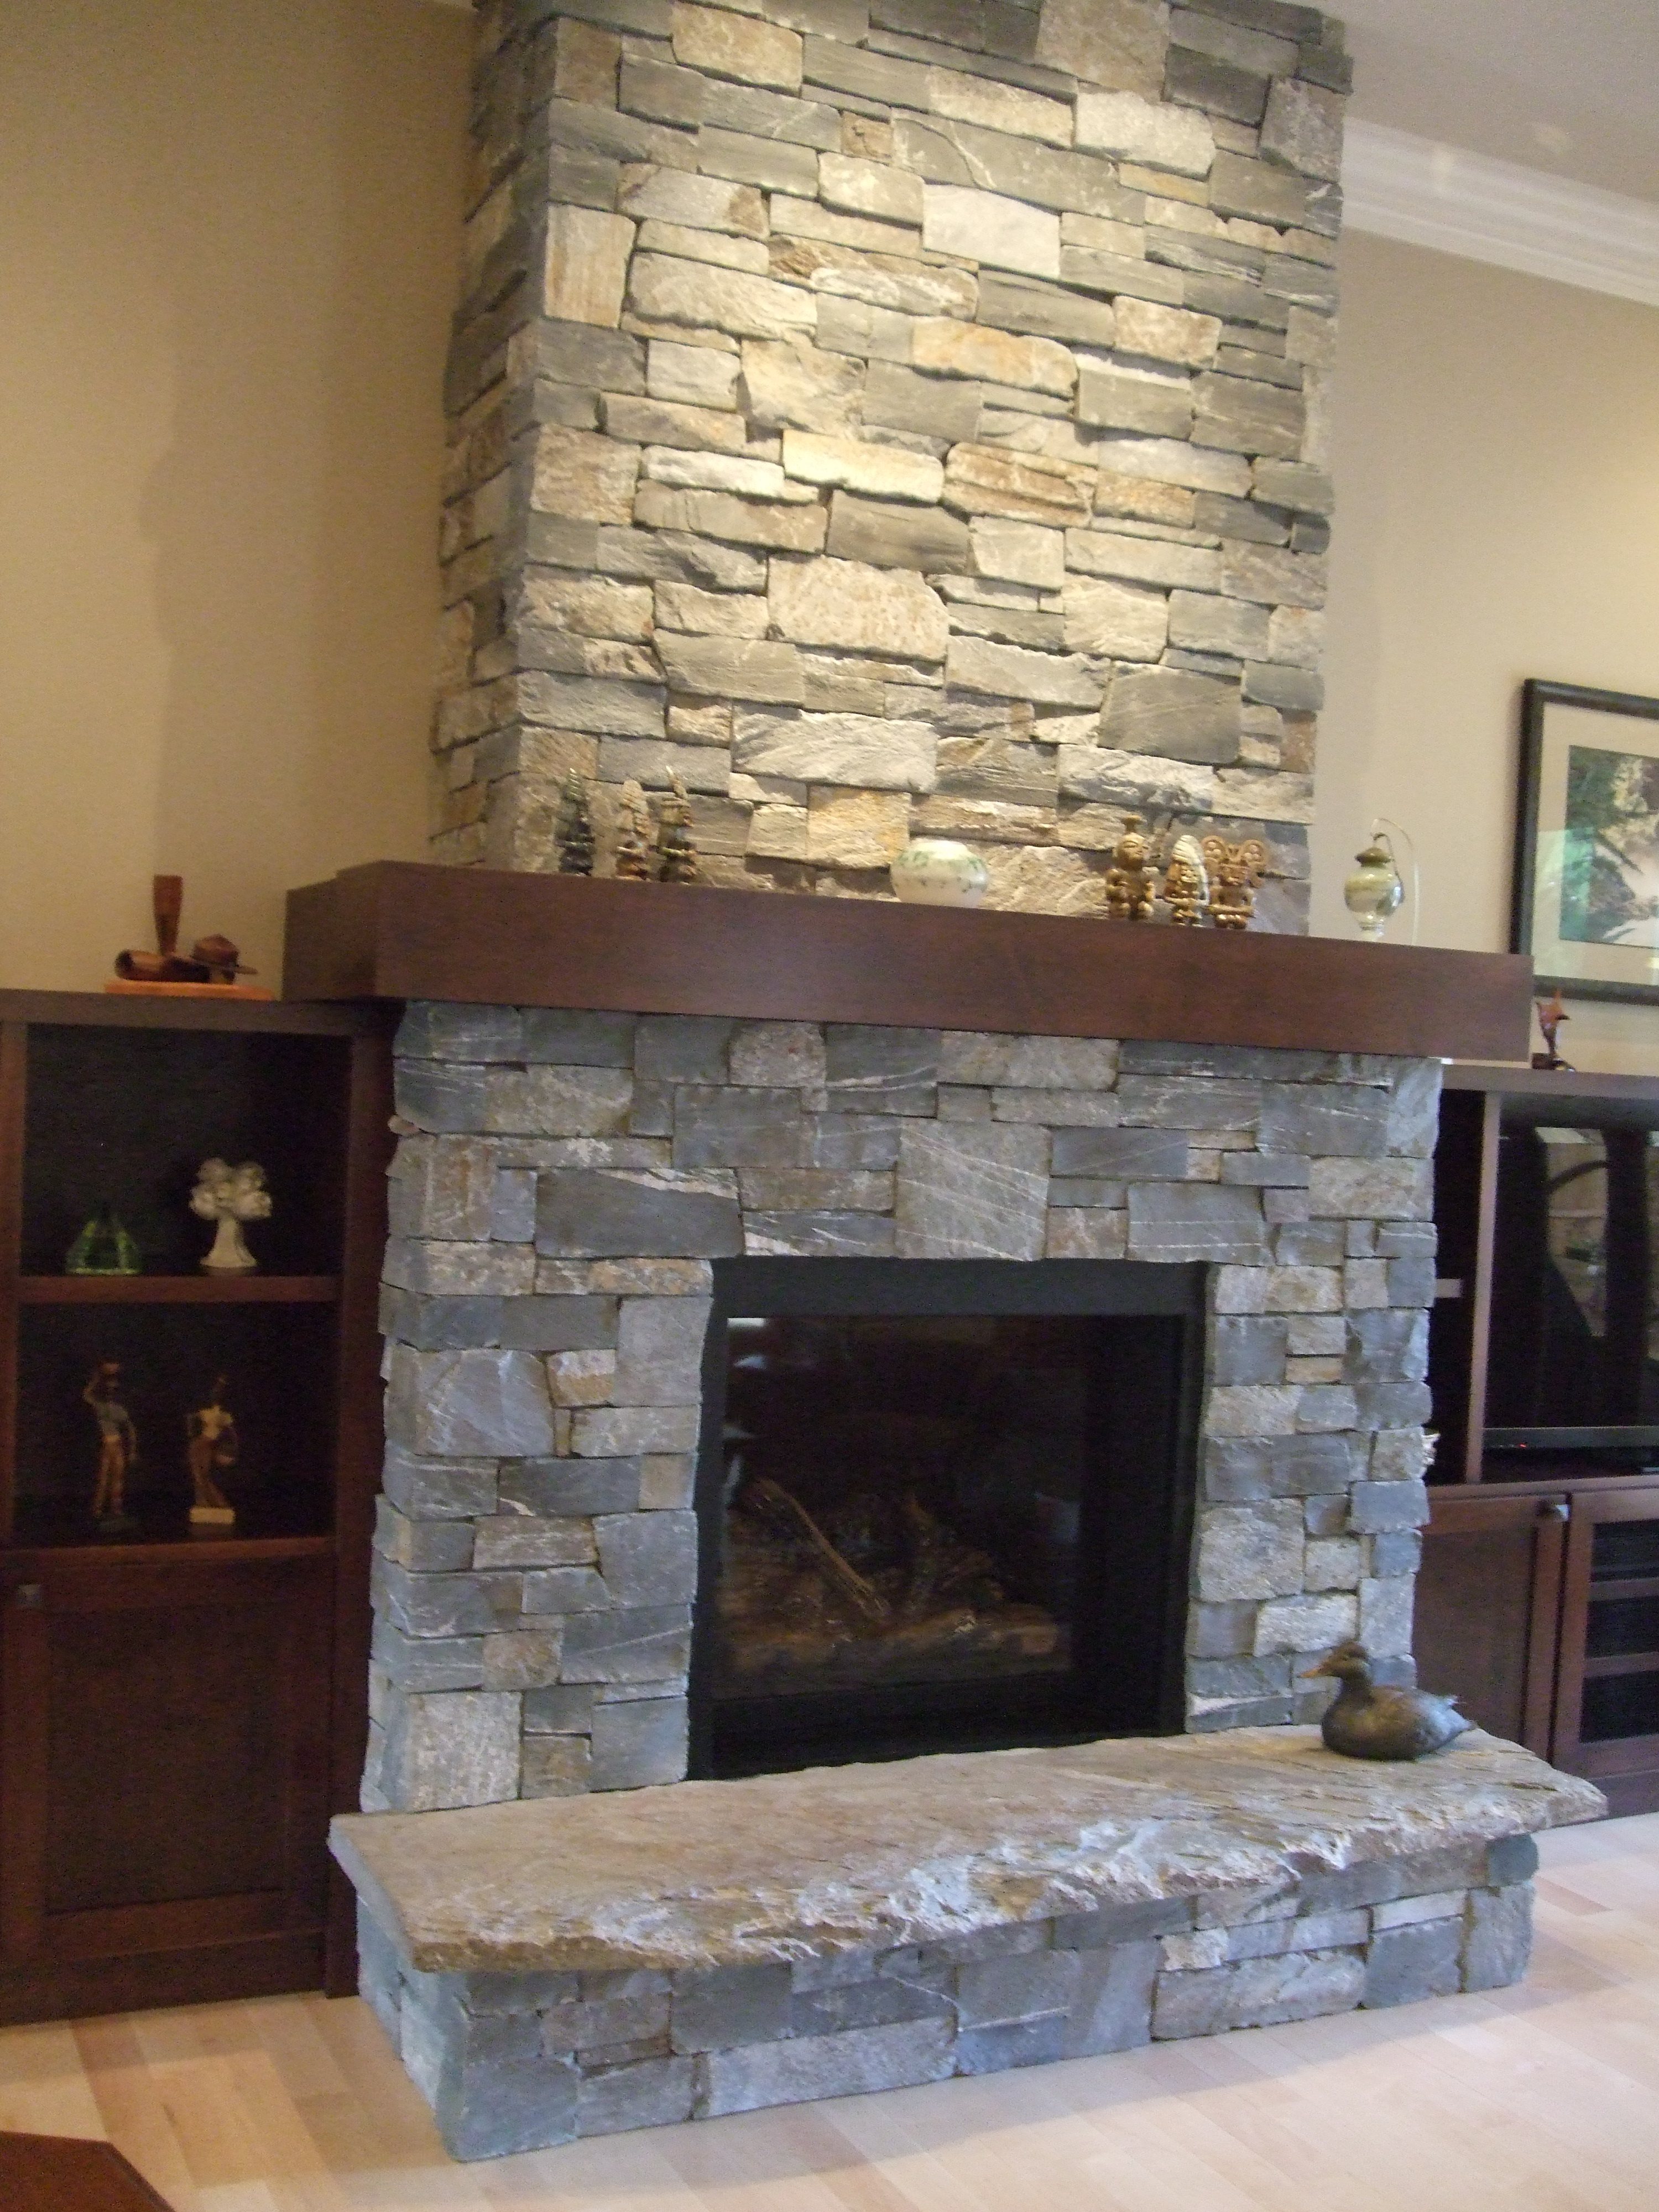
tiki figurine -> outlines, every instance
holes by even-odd
[[[1142,921],[1152,918],[1158,886],[1158,871],[1152,863],[1152,848],[1139,815],[1126,815],[1122,834],[1112,854],[1112,865],[1104,881],[1108,913],[1115,918]]]
[[[1209,900],[1209,886],[1203,852],[1196,837],[1187,832],[1175,840],[1165,866],[1163,895],[1170,910],[1170,920],[1178,926],[1196,927]]]
[[[120,1397],[121,1363],[106,1358],[98,1362],[81,1396],[94,1415],[99,1435],[99,1461],[91,1514],[102,1533],[121,1534],[138,1525],[125,1508],[127,1480],[140,1455],[133,1419]]]
[[[560,817],[559,873],[592,877],[595,857],[595,839],[585,779],[574,774],[566,779],[562,790]]]
[[[672,796],[661,803],[657,847],[658,879],[666,883],[695,884],[699,880],[698,858],[690,832],[691,813],[685,787],[678,774],[670,775]]]
[[[638,782],[630,779],[623,784],[617,803],[615,872],[618,878],[638,881],[650,881],[653,872],[651,851],[648,837],[649,818],[643,792]]]
[[[1216,927],[1241,931],[1247,928],[1254,913],[1256,890],[1270,855],[1261,839],[1250,838],[1235,844],[1213,833],[1202,841],[1202,854],[1211,876],[1210,910]]]
[[[234,1527],[234,1513],[216,1480],[216,1470],[226,1470],[235,1465],[240,1449],[234,1415],[222,1405],[228,1379],[222,1375],[216,1377],[209,1402],[185,1416],[186,1459],[192,1486],[191,1526]]]

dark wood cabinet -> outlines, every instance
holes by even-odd
[[[375,1314],[390,1133],[390,1048],[383,1017],[341,1009],[0,994],[0,2021],[344,1985],[351,1974],[350,1917],[325,1856],[327,1817],[354,1804],[363,1746],[369,1540],[380,1445]],[[265,1164],[276,1209],[252,1234],[262,1268],[247,1278],[204,1277],[198,1261],[211,1234],[187,1210],[194,1170],[212,1154]],[[88,1510],[97,1435],[81,1390],[100,1358],[118,1358],[139,1445],[123,1532],[100,1531]],[[220,1372],[228,1376],[242,1450],[223,1482],[237,1514],[232,1531],[191,1529],[184,1418]],[[66,1244],[93,1207],[108,1200],[141,1242],[145,1273],[107,1278],[64,1273]]]
[[[1472,1066],[1449,1069],[1436,1159],[1436,1207],[1440,1238],[1428,1371],[1440,1441],[1418,1593],[1414,1645],[1420,1680],[1457,1693],[1471,1718],[1599,1783],[1618,1814],[1659,1809],[1659,1371],[1651,1322],[1659,1206],[1659,1080]]]

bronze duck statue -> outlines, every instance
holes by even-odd
[[[1455,1700],[1416,1689],[1376,1684],[1369,1652],[1362,1643],[1350,1641],[1334,1649],[1320,1665],[1308,1670],[1304,1679],[1331,1675],[1340,1680],[1340,1690],[1321,1718],[1322,1741],[1332,1752],[1349,1757],[1382,1761],[1412,1760],[1443,1748],[1474,1724],[1455,1710]]]

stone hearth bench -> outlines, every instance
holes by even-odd
[[[915,1760],[428,1813],[340,1817],[331,1848],[359,1893],[363,1988],[458,2158],[495,2156],[596,2134],[899,2086],[1516,1982],[1529,1955],[1533,1832],[1597,1819],[1606,1808],[1595,1788],[1480,1732],[1419,1765],[1368,1765],[1333,1757],[1312,1729],[1278,1728]]]

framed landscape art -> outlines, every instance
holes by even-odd
[[[1523,688],[1520,785],[1510,949],[1534,956],[1539,985],[1580,997],[1659,1001],[1659,700],[1532,679]]]

